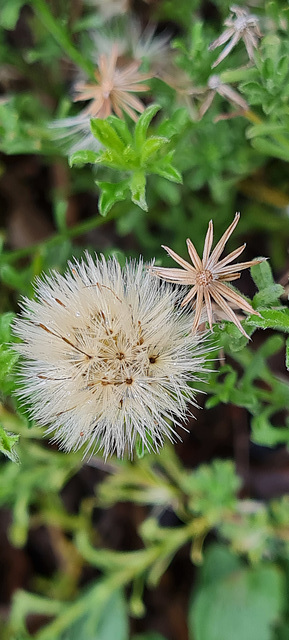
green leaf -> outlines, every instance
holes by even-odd
[[[277,621],[282,609],[285,597],[285,586],[283,576],[279,570],[273,565],[260,566],[256,568],[247,568],[228,551],[224,550],[222,561],[226,566],[226,570],[222,573],[222,565],[217,557],[218,565],[221,569],[220,576],[216,571],[216,559],[218,546],[208,551],[202,571],[202,575],[213,575],[215,580],[204,580],[195,598],[191,603],[189,611],[189,636],[191,640],[272,640],[272,625]],[[232,570],[229,569],[232,560]]]
[[[183,183],[182,177],[179,171],[168,162],[167,163],[167,157],[160,161],[157,165],[155,164],[150,170],[151,172],[161,176],[173,182],[181,184]]]
[[[125,144],[119,136],[111,124],[107,120],[103,120],[98,118],[91,119],[91,130],[93,134],[101,143],[105,147],[113,151],[118,154],[122,154],[125,148]]]
[[[212,523],[217,523],[222,516],[224,510],[229,510],[234,508],[236,501],[236,493],[241,484],[240,478],[236,474],[235,468],[233,462],[229,461],[214,460],[211,465],[201,465],[196,471],[186,478],[183,490],[190,496],[189,503],[189,509],[194,513],[203,514]]]
[[[144,172],[135,172],[129,182],[129,186],[131,193],[132,197],[132,201],[145,211],[149,210],[148,209],[146,198],[146,178]]]
[[[246,135],[249,140],[257,136],[272,135],[284,132],[284,125],[279,123],[267,122],[269,123],[256,124],[249,127],[246,131]]]
[[[0,317],[0,343],[6,343],[10,342],[12,338],[11,329],[11,325],[16,315],[12,312],[6,312],[8,313],[1,314]]]
[[[135,145],[137,150],[141,150],[146,140],[147,132],[149,126],[153,118],[160,109],[161,107],[155,104],[147,108],[139,118],[136,124],[135,129],[134,135]]]
[[[1,0],[0,19],[2,29],[13,30],[15,27],[18,20],[21,8],[25,4],[25,0]]]
[[[284,292],[284,287],[278,284],[274,284],[270,286],[265,288],[261,291],[256,294],[253,299],[253,305],[255,309],[261,307],[279,306],[280,304],[279,298]]]
[[[260,316],[252,315],[247,318],[248,325],[265,329],[271,328],[289,333],[289,309],[261,309]]]
[[[80,150],[82,151],[77,151],[70,156],[69,161],[70,168],[71,167],[75,165],[93,164],[96,162],[99,157],[99,153],[89,150]]]
[[[66,217],[67,209],[68,205],[66,200],[56,200],[54,204],[53,213],[56,226],[58,231],[64,231],[66,228]]]
[[[244,91],[250,101],[250,104],[254,105],[255,104],[262,104],[262,103],[265,93],[264,89],[258,82],[252,81],[248,82],[244,82],[240,87],[241,90]]]
[[[96,602],[94,606],[83,616],[81,616],[69,630],[61,636],[61,640],[78,640],[82,639],[89,640],[127,640],[129,636],[127,608],[123,594],[119,590],[111,595],[100,613],[99,607]]]
[[[269,263],[267,260],[262,262],[251,267],[250,271],[253,279],[255,283],[259,290],[262,290],[274,284],[274,281],[271,268]]]
[[[252,140],[252,146],[258,151],[266,155],[275,157],[282,160],[289,161],[289,138],[288,141],[288,147],[282,147],[276,144],[265,138],[257,137]]]
[[[252,432],[251,438],[253,442],[260,445],[270,447],[274,447],[279,444],[288,443],[289,439],[289,428],[284,427],[284,428],[272,426],[268,418],[268,417],[272,411],[270,408],[265,410],[259,414],[253,417],[251,422]]]
[[[125,200],[129,187],[127,179],[123,181],[118,183],[112,183],[95,181],[101,190],[101,193],[98,204],[99,208],[99,211],[102,216],[106,216],[109,211],[114,204],[119,201]]]
[[[0,424],[0,452],[10,459],[11,461],[15,462],[19,461],[17,453],[14,451],[14,447],[19,439],[19,435],[13,434],[8,434]]]
[[[112,125],[114,129],[118,135],[123,141],[126,145],[132,145],[133,143],[133,139],[128,127],[125,121],[117,117],[112,115],[107,118],[107,122]]]
[[[146,164],[147,160],[151,158],[154,155],[163,147],[170,141],[164,137],[156,136],[152,136],[146,140],[143,145],[141,151],[141,162],[142,166]]]

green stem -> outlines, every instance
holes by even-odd
[[[60,242],[68,239],[77,237],[82,235],[93,229],[97,228],[116,218],[120,215],[120,211],[117,207],[107,217],[96,216],[65,230],[66,232],[58,233],[43,241],[28,246],[21,249],[9,252],[4,252],[0,257],[0,263],[9,263],[28,256],[42,250],[44,247],[56,245]]]
[[[50,11],[48,3],[44,0],[31,0],[31,3],[44,25],[61,47],[75,64],[83,69],[90,77],[94,78],[95,67],[93,63],[83,57],[71,41],[69,36],[64,26],[58,21],[54,17]]]

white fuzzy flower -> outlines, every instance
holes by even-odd
[[[22,365],[20,398],[31,401],[31,415],[40,424],[48,427],[48,433],[55,431],[54,439],[66,450],[77,450],[86,442],[85,454],[101,449],[105,457],[115,452],[121,458],[125,452],[131,457],[137,439],[141,441],[144,449],[158,450],[166,437],[174,441],[176,425],[181,426],[187,415],[186,402],[195,403],[194,391],[187,383],[203,371],[204,355],[209,349],[201,334],[191,335],[191,318],[181,309],[175,309],[180,295],[166,283],[160,283],[144,270],[142,262],[128,262],[123,270],[115,259],[95,259],[86,254],[86,260],[70,264],[65,276],[55,272],[36,282],[36,300],[23,299],[22,314],[14,323],[14,333],[24,341],[16,347],[25,358]]]
[[[53,133],[53,138],[68,156],[72,155],[74,152],[82,150],[89,150],[97,152],[101,147],[100,143],[93,135],[91,131],[90,121],[90,117],[86,115],[80,114],[81,115],[54,120],[48,126]]]

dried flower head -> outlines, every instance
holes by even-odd
[[[230,263],[242,253],[246,245],[244,244],[219,261],[221,255],[229,238],[236,227],[241,214],[236,213],[234,220],[225,232],[211,253],[213,238],[213,221],[209,222],[208,230],[206,235],[202,259],[199,256],[191,240],[187,239],[188,250],[193,266],[168,247],[162,246],[176,262],[181,265],[182,269],[151,267],[149,272],[170,282],[193,286],[182,302],[183,307],[196,298],[194,323],[192,329],[194,333],[200,324],[202,311],[205,306],[211,332],[213,329],[213,318],[212,299],[225,314],[225,317],[232,321],[239,329],[243,335],[249,338],[232,308],[239,308],[248,313],[259,315],[247,301],[231,287],[224,283],[240,278],[240,271],[262,262],[265,258],[230,265]]]
[[[217,93],[221,96],[226,99],[234,105],[238,106],[243,110],[248,110],[248,105],[242,96],[229,85],[222,82],[220,78],[217,74],[214,74],[209,77],[207,88],[205,89],[195,89],[195,95],[201,95],[202,92],[207,94],[203,102],[200,107],[199,114],[200,120],[207,111],[211,105],[215,95]]]
[[[90,101],[88,106],[82,111],[83,118],[90,117],[106,118],[114,112],[118,117],[122,118],[125,111],[134,121],[138,120],[135,112],[142,113],[144,110],[144,105],[137,97],[131,94],[136,92],[149,90],[149,86],[141,83],[151,77],[151,74],[140,73],[139,69],[141,62],[135,60],[121,67],[118,62],[118,50],[117,45],[114,45],[109,56],[102,54],[99,57],[98,69],[95,73],[96,83],[92,83],[80,82],[75,85],[75,101]]]
[[[53,139],[58,142],[64,153],[70,155],[77,151],[86,150],[98,151],[101,146],[98,140],[93,135],[91,131],[90,120],[88,116],[79,115],[55,120],[49,124],[49,128],[53,131]]]
[[[16,347],[25,358],[21,371],[22,387],[18,395],[32,404],[31,415],[40,424],[48,427],[48,432],[56,431],[54,438],[66,450],[77,450],[86,442],[86,453],[101,449],[105,457],[115,452],[120,458],[126,451],[131,457],[137,437],[142,443],[143,448],[158,450],[166,437],[173,441],[175,434],[173,423],[180,426],[186,415],[186,401],[195,404],[194,390],[186,384],[202,371],[205,353],[208,349],[202,335],[192,336],[188,314],[175,306],[180,296],[170,285],[153,280],[141,262],[128,262],[123,270],[115,259],[93,259],[87,254],[86,261],[72,263],[64,276],[53,272],[43,280],[37,279],[35,300],[24,299],[22,303],[22,316],[16,319],[13,332],[24,341]]]
[[[223,61],[240,40],[243,39],[250,61],[254,60],[254,48],[256,49],[258,45],[258,40],[262,35],[260,30],[257,16],[250,14],[246,8],[242,8],[237,5],[233,5],[230,9],[231,11],[236,17],[231,16],[225,20],[224,24],[227,28],[217,39],[210,44],[209,49],[211,51],[229,41],[228,43],[212,66],[212,68],[216,67],[219,63]]]
[[[135,122],[137,118],[136,112],[141,114],[144,110],[144,106],[140,99],[133,94],[134,92],[147,91],[149,86],[142,83],[153,75],[139,72],[141,61],[134,60],[125,64],[121,63],[118,45],[115,43],[111,45],[109,54],[103,53],[98,56],[98,68],[95,72],[95,83],[80,80],[74,86],[74,102],[90,100],[88,105],[78,115],[56,120],[50,123],[50,127],[53,132],[54,139],[61,143],[62,147],[69,155],[81,149],[98,150],[100,145],[91,132],[90,125],[90,119],[94,117],[105,119],[114,112],[121,119],[125,111]]]

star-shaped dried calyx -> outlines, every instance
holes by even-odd
[[[231,16],[225,20],[224,24],[227,28],[217,39],[210,44],[209,49],[211,51],[229,41],[228,43],[212,66],[212,68],[216,67],[219,63],[223,61],[240,40],[243,39],[250,61],[254,60],[254,49],[256,49],[258,45],[258,39],[262,37],[257,16],[250,14],[248,10],[237,5],[233,5],[230,10],[236,17]]]
[[[219,261],[219,259],[229,238],[239,222],[240,214],[236,213],[234,220],[225,232],[211,253],[213,238],[213,223],[211,219],[205,239],[203,254],[201,260],[190,238],[186,241],[192,264],[189,263],[167,246],[161,245],[168,253],[183,269],[173,268],[149,267],[150,273],[170,282],[189,286],[193,286],[182,302],[182,307],[196,299],[195,306],[195,315],[192,330],[194,333],[202,321],[202,312],[205,308],[211,332],[213,329],[213,315],[212,300],[220,308],[227,318],[233,322],[245,337],[249,338],[233,309],[239,308],[249,314],[260,315],[242,296],[226,283],[238,279],[242,271],[267,259],[262,257],[254,260],[235,264],[229,264],[242,253],[246,245],[244,244]]]

